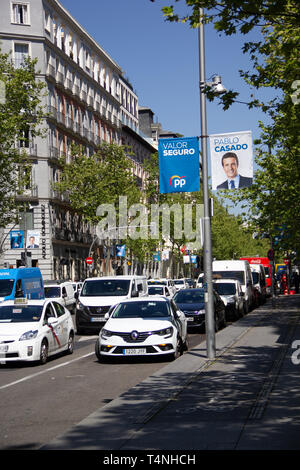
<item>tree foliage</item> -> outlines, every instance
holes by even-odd
[[[127,196],[129,205],[140,201],[140,193],[137,187],[136,180],[132,172],[132,165],[126,155],[123,147],[119,146],[115,143],[110,143],[102,142],[97,151],[93,155],[89,156],[85,154],[80,146],[72,146],[71,159],[70,163],[65,157],[60,159],[60,181],[53,185],[56,190],[63,193],[67,193],[70,204],[75,211],[83,216],[85,220],[93,224],[98,223],[100,219],[97,214],[97,210],[100,205],[110,203],[118,210],[119,198],[122,195]]]
[[[256,255],[265,256],[267,249],[267,241],[254,239],[253,240],[251,227],[244,224],[241,218],[230,214],[224,205],[216,198],[211,195],[213,199],[213,215],[211,219],[212,243],[212,254],[214,258],[219,259],[237,258],[247,255],[251,256]],[[147,162],[146,167],[149,175],[145,190],[145,199],[148,203],[148,210],[152,204],[158,204],[161,208],[165,204],[170,208],[177,204],[181,207],[182,218],[186,212],[188,206],[192,207],[191,214],[191,225],[193,233],[196,231],[197,225],[200,231],[200,221],[197,217],[201,214],[201,210],[196,211],[196,207],[203,206],[203,194],[201,188],[199,192],[187,193],[173,193],[163,194],[159,193],[158,179],[159,178],[158,153],[152,155],[152,159]],[[189,242],[195,240],[188,240],[187,233],[183,233],[182,237],[176,237],[175,225],[176,219],[173,214],[170,219],[170,235],[169,239],[163,238],[161,223],[159,228],[160,240],[162,246],[168,241],[174,256],[178,258],[182,255],[180,249],[184,246],[189,246]],[[202,248],[193,250],[194,254],[202,255]],[[202,209],[202,217],[205,216]]]
[[[45,85],[41,81],[36,79],[36,60],[26,59],[21,67],[15,68],[9,54],[0,53],[0,82],[2,93],[2,99],[0,105],[0,227],[4,227],[15,219],[17,206],[16,195],[22,194],[25,184],[29,184],[30,166],[26,153],[21,149],[28,144],[28,134],[32,138],[43,133],[42,124],[45,114],[41,102]]]
[[[268,125],[260,121],[261,135],[256,144],[256,162],[258,167],[253,186],[235,192],[229,196],[227,191],[225,196],[237,203],[243,203],[250,221],[258,232],[267,233],[275,240],[279,227],[284,227],[284,237],[275,247],[286,251],[293,250],[300,250],[300,218],[297,210],[300,193],[300,157],[299,153],[300,125],[300,2],[296,0],[227,0],[223,3],[216,0],[185,0],[186,13],[179,15],[177,11],[180,0],[176,0],[162,9],[167,20],[188,23],[192,27],[198,27],[200,19],[207,23],[212,22],[216,31],[227,35],[240,34],[245,35],[243,52],[249,54],[249,71],[240,71],[241,75],[252,88],[273,90],[273,97],[268,101],[261,101],[254,98],[245,103],[249,108],[258,108],[266,113]],[[237,101],[238,92],[231,90],[222,97],[223,109],[228,109],[232,103]],[[246,41],[246,36],[254,28],[259,29],[262,38],[257,41]],[[208,92],[207,96],[210,100],[214,99],[213,93]],[[202,19],[199,15],[199,8],[204,9]]]

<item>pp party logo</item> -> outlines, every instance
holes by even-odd
[[[182,188],[186,183],[186,181],[185,176],[174,175],[169,179],[169,183],[171,187],[178,188]]]

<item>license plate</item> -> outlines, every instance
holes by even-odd
[[[102,317],[93,317],[89,320],[92,322],[101,322],[105,321],[105,320],[104,316],[100,316]]]
[[[194,321],[194,317],[187,317],[187,321],[189,322],[193,322]]]
[[[123,349],[123,355],[142,355],[146,354],[146,348],[132,348],[128,349]]]
[[[8,350],[8,345],[0,345],[0,352],[3,353],[7,352]]]

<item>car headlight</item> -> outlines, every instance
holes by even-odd
[[[169,327],[164,329],[156,331],[155,330],[155,334],[159,335],[160,336],[164,336],[168,338],[172,336],[173,334],[173,327]]]
[[[82,310],[86,309],[88,307],[86,307],[80,302],[79,301],[76,305],[77,309]]]
[[[197,311],[194,312],[200,314],[205,314],[205,309],[201,309]]]
[[[100,333],[101,337],[101,338],[105,339],[112,336],[113,334],[114,333],[110,331],[103,328],[102,328]]]
[[[19,338],[19,341],[28,340],[30,340],[36,338],[37,334],[38,334],[38,330],[30,330],[26,332]]]

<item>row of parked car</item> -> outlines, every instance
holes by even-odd
[[[167,279],[148,280],[143,276],[112,276],[86,279],[81,285],[68,282],[43,282],[39,270],[20,268],[13,273],[0,271],[0,342],[0,361],[36,361],[46,363],[48,356],[63,351],[73,353],[75,333],[81,334],[87,331],[97,332],[98,336],[95,346],[96,357],[100,360],[106,357],[149,355],[166,355],[175,358],[188,348],[188,328],[205,329],[205,285],[187,288],[188,284]],[[251,271],[247,262],[222,261],[213,263],[213,291],[215,322],[216,330],[225,326],[227,320],[233,320],[243,315],[256,305]]]

